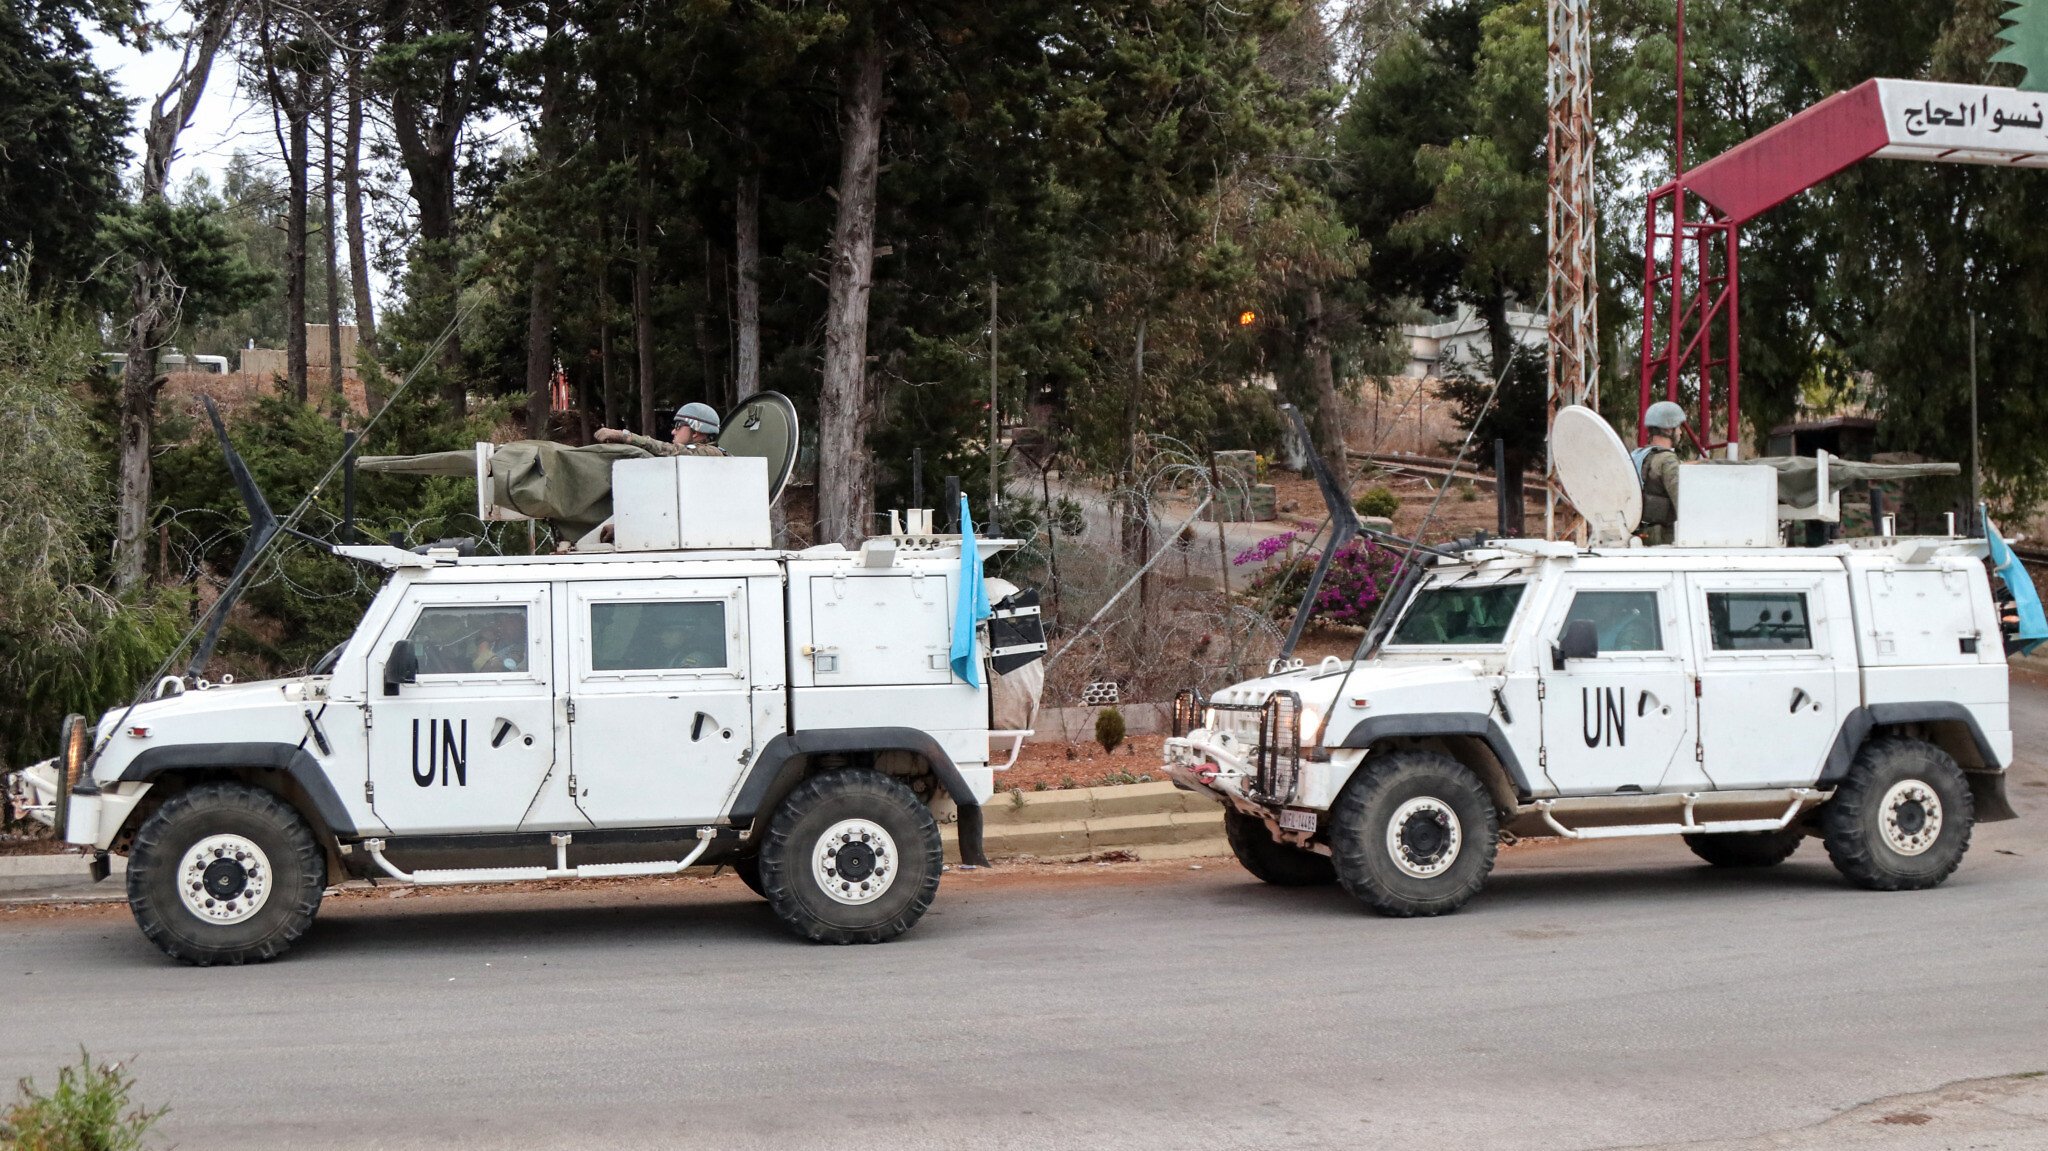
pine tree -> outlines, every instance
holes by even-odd
[[[2013,64],[2025,69],[2026,75],[2019,85],[2021,91],[2048,92],[2048,0],[2014,0],[2003,18],[2008,23],[1997,35],[2007,46],[1992,56],[1994,62]]]

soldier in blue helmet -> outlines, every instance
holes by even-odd
[[[716,446],[715,440],[722,424],[716,410],[707,404],[694,402],[685,405],[675,413],[671,438],[667,441],[609,428],[601,428],[594,434],[598,443],[622,443],[641,448],[655,456],[727,456],[726,452]]]
[[[1669,544],[1673,539],[1680,465],[1675,443],[1678,432],[1686,423],[1686,414],[1679,404],[1667,400],[1651,405],[1643,420],[1649,431],[1649,445],[1634,450],[1632,457],[1642,489],[1642,516],[1638,534],[1649,545]]]

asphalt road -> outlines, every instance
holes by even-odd
[[[950,876],[931,915],[910,935],[883,947],[828,949],[794,943],[737,882],[686,880],[563,892],[336,897],[292,956],[265,967],[197,971],[171,965],[140,938],[122,907],[0,915],[0,1081],[51,1074],[80,1050],[128,1060],[143,1102],[171,1104],[160,1138],[186,1148],[1020,1148],[1520,1148],[2048,1147],[2048,1069],[2048,765],[2035,758],[2015,769],[2020,822],[1984,826],[1957,877],[1936,892],[1884,895],[1847,889],[1812,841],[1787,865],[1759,875],[1711,872],[1673,842],[1510,849],[1488,890],[1461,914],[1398,923],[1364,914],[1339,892],[1265,889],[1226,860]],[[2048,690],[2016,684],[2021,748],[2048,748]]]

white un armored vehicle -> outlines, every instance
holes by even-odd
[[[1684,469],[1676,547],[1630,546],[1639,511],[1636,482],[1620,441],[1598,417],[1580,408],[1561,414],[1555,441],[1565,486],[1590,525],[1593,545],[1511,539],[1466,547],[1416,564],[1354,661],[1277,667],[1272,675],[1203,697],[1183,692],[1166,754],[1170,776],[1225,803],[1227,836],[1249,872],[1281,886],[1335,881],[1374,910],[1399,917],[1452,912],[1483,887],[1502,832],[1576,839],[1675,834],[1713,866],[1756,867],[1780,863],[1812,835],[1851,882],[1882,891],[1936,886],[1959,865],[1976,821],[2013,818],[2003,786],[2012,751],[2004,638],[1981,539],[1881,537],[1806,548],[1779,547],[1777,477],[1769,467],[1696,466]]]
[[[438,884],[673,874],[695,864],[728,863],[798,935],[821,942],[881,942],[911,927],[934,899],[942,868],[941,821],[957,819],[960,858],[982,862],[980,810],[1000,769],[1026,731],[992,731],[989,671],[1039,659],[1043,635],[1018,637],[993,662],[984,628],[960,654],[975,683],[953,665],[956,607],[979,558],[962,565],[962,537],[932,535],[927,511],[892,536],[791,552],[770,547],[769,505],[787,477],[797,438],[788,401],[770,395],[727,420],[727,448],[750,424],[771,458],[643,458],[609,464],[614,514],[566,554],[485,558],[450,549],[334,548],[390,573],[353,635],[303,677],[226,686],[169,677],[145,703],[69,726],[64,755],[13,776],[13,802],[59,827],[68,842],[126,855],[129,902],[144,933],[170,956],[195,964],[273,959],[307,929],[328,886],[346,877]],[[506,519],[507,452],[477,446],[482,517]],[[1035,632],[1035,597],[1026,592],[999,606],[1006,628]]]

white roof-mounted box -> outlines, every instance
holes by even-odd
[[[768,461],[758,457],[708,457],[684,456],[617,461],[613,466],[613,544],[619,552],[767,548],[774,545],[769,515]]]
[[[1777,473],[1768,467],[1691,465],[1680,469],[1674,544],[1684,547],[1759,548],[1780,546]]]

